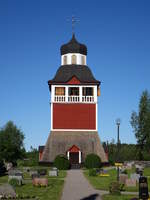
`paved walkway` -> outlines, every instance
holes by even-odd
[[[100,191],[96,190],[92,187],[84,176],[82,170],[69,170],[66,178],[65,183],[61,200],[101,200],[100,193]]]

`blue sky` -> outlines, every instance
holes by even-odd
[[[0,128],[9,120],[12,120],[17,126],[21,128],[25,135],[25,146],[28,150],[32,144],[33,148],[45,144],[50,131],[50,107],[49,103],[50,97],[47,81],[53,77],[60,64],[60,46],[70,40],[71,36],[71,23],[66,20],[74,14],[80,21],[76,26],[76,37],[78,41],[87,45],[88,49],[87,63],[90,67],[95,77],[101,81],[101,96],[99,99],[99,133],[102,141],[116,139],[116,130],[115,119],[120,117],[122,122],[120,128],[121,142],[134,143],[136,142],[130,123],[131,112],[138,109],[139,98],[143,90],[148,89],[150,92],[150,1],[148,0],[95,0],[91,1],[71,0],[66,1],[34,0],[0,0],[0,89],[1,93],[0,100]]]

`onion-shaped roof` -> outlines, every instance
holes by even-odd
[[[62,45],[60,49],[61,53],[61,55],[63,55],[69,53],[79,53],[85,55],[87,55],[87,49],[86,45],[82,44],[79,43],[76,39],[74,34],[73,33],[72,39],[66,44]]]

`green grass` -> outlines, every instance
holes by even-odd
[[[58,177],[54,177],[44,176],[48,178],[48,187],[38,187],[32,186],[32,181],[30,176],[29,173],[24,173],[24,184],[20,187],[16,187],[16,191],[18,195],[27,196],[36,196],[40,199],[38,200],[59,200],[61,195],[64,183],[64,179],[66,176],[67,172],[63,170],[60,170],[59,173]],[[1,177],[0,178],[0,185],[8,182],[8,176],[3,176]]]
[[[109,185],[112,181],[116,181],[117,173],[118,172],[114,169],[109,170],[108,172],[110,176],[108,177],[102,177],[98,176],[94,177],[93,175],[93,177],[88,175],[88,170],[84,170],[84,174],[92,185],[93,185],[94,188],[104,190],[108,190],[109,186]],[[150,168],[145,168],[144,171],[144,176],[147,176],[148,178],[149,192],[150,190]],[[136,187],[125,187],[125,189],[126,191],[137,192],[138,190],[138,183]],[[135,169],[134,168],[130,170],[126,170],[128,171],[128,177],[129,175],[129,178],[131,173],[135,173]]]
[[[61,195],[62,190],[63,188],[64,180],[54,179],[49,179],[48,184],[49,182],[49,186],[47,187],[36,187],[32,186],[32,183],[29,183],[24,185],[20,187],[16,187],[16,190],[17,194],[25,196],[27,195],[36,196],[40,199],[38,200],[59,200]]]
[[[93,176],[89,176],[88,173],[89,175],[89,171],[87,170],[84,171],[84,173],[87,178],[91,184],[92,185],[93,185],[95,189],[108,190],[108,189],[110,182],[114,181],[116,180],[115,173],[116,175],[115,169],[111,169],[110,171],[109,169],[109,175],[111,176],[107,177]]]
[[[129,195],[121,195],[117,196],[115,195],[111,195],[107,194],[109,195],[103,195],[102,198],[104,200],[131,200],[129,199],[134,198],[137,196]]]
[[[5,184],[3,183],[7,183],[8,179],[8,176],[1,176],[0,179],[0,185]]]

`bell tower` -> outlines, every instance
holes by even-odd
[[[51,108],[51,131],[49,136],[41,158],[41,162],[53,162],[56,156],[60,154],[66,155],[70,161],[71,164],[80,164],[84,161],[87,154],[91,153],[95,153],[101,157],[102,162],[107,162],[107,159],[100,141],[98,134],[98,98],[100,87],[100,81],[96,80],[87,64],[87,49],[86,45],[79,43],[76,39],[73,33],[71,40],[66,44],[62,45],[60,49],[61,57],[61,65],[58,69],[53,79],[49,80],[48,83],[51,94],[51,98],[50,102]]]

